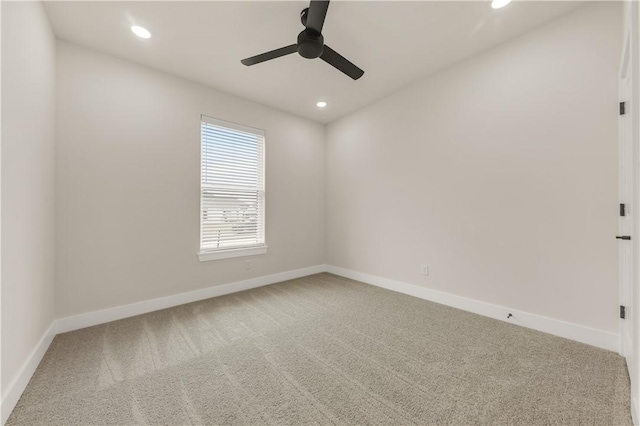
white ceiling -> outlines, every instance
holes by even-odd
[[[323,123],[330,122],[443,68],[523,33],[581,6],[581,2],[542,1],[536,2],[515,2],[497,11],[484,1],[414,2],[334,1],[330,4],[323,32],[325,43],[366,71],[361,80],[353,81],[319,59],[307,60],[295,54],[250,67],[241,66],[240,59],[294,43],[302,28],[298,15],[309,3],[297,1],[221,2],[177,2],[155,1],[133,2],[105,1],[44,2],[57,38],[85,46],[186,78],[205,85]],[[151,30],[152,38],[145,41],[133,35],[129,28],[133,23]],[[317,100],[326,100],[329,104],[323,111],[315,106]]]

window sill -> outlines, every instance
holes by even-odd
[[[257,255],[266,254],[267,250],[267,246],[262,246],[256,247],[234,249],[230,249],[211,251],[202,251],[198,253],[198,257],[200,262],[216,260],[239,257],[252,256]]]

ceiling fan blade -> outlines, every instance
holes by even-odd
[[[306,27],[314,30],[318,33],[321,33],[322,29],[326,16],[329,4],[329,1],[311,0],[307,16]]]
[[[297,44],[292,45],[277,49],[261,54],[248,58],[241,60],[241,63],[247,66],[254,65],[266,61],[270,60],[293,53],[297,52]]]
[[[324,50],[320,58],[326,62],[339,70],[350,77],[355,80],[359,79],[365,72],[359,68],[348,60],[332,49],[328,46],[324,44]]]

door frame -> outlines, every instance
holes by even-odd
[[[620,319],[620,354],[626,358],[631,385],[631,409],[634,424],[638,425],[640,421],[638,410],[640,406],[640,354],[639,349],[640,337],[640,315],[636,315],[636,308],[640,308],[640,232],[640,152],[639,138],[640,122],[639,95],[640,91],[639,68],[639,33],[640,17],[637,2],[630,2],[624,17],[623,49],[619,72],[619,102],[625,102],[626,109],[625,114],[620,116],[619,148],[620,184],[620,202],[632,206],[627,212],[628,218],[627,228],[630,232],[631,241],[620,240],[619,300],[621,305],[626,307],[627,319]],[[631,262],[623,259],[624,248],[631,250]],[[630,126],[631,133],[627,143],[625,137],[625,126]],[[622,80],[630,77],[628,91],[623,87]],[[623,177],[623,164],[632,169]],[[618,227],[622,228],[622,219]],[[627,71],[632,72],[629,77]]]
[[[634,234],[637,228],[633,226],[637,215],[633,212],[637,205],[634,187],[636,181],[636,150],[637,130],[633,119],[636,112],[635,107],[636,103],[633,94],[634,79],[636,72],[633,62],[634,56],[634,33],[632,23],[628,22],[624,33],[622,56],[619,72],[619,102],[624,102],[627,110],[624,115],[619,115],[619,165],[620,169],[619,184],[619,202],[625,204],[627,211],[627,216],[623,219],[619,219],[619,233]],[[635,272],[633,263],[629,264],[620,256],[619,293],[620,305],[627,308],[629,316],[633,318],[632,308],[634,304],[633,292],[633,281],[624,281],[625,268],[632,268],[628,272],[633,276]],[[628,329],[633,327],[632,322],[620,318],[620,354],[626,356],[633,351],[633,341],[626,338]],[[621,250],[630,248],[634,251],[633,246],[637,245],[636,236],[632,235],[632,242],[621,241],[619,245]],[[627,78],[631,78],[629,92],[625,91],[622,81]],[[625,136],[629,123],[631,126],[630,139],[626,141]],[[627,220],[632,229],[620,229]],[[624,174],[625,166],[630,173]],[[627,71],[631,71],[631,76],[627,76]]]

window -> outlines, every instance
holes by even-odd
[[[265,132],[260,130],[203,116],[201,122],[201,191],[200,246],[199,259],[202,261],[266,253],[265,236],[264,154]]]

